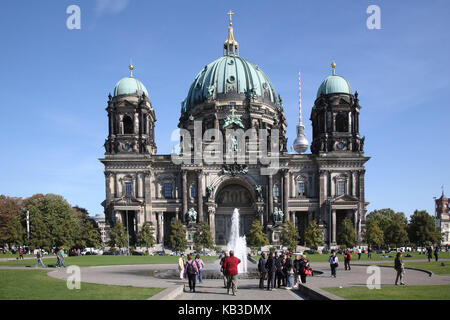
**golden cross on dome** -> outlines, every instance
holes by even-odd
[[[229,15],[230,23],[231,26],[232,24],[232,16],[234,13],[234,11],[233,13],[230,9],[229,12],[226,14]]]
[[[128,68],[129,68],[130,72],[130,77],[134,76],[133,75],[133,73],[132,73],[134,69],[134,67],[132,63],[132,59],[130,57],[130,64]]]

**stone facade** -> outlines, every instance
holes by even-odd
[[[441,228],[441,233],[443,233],[443,239],[441,242],[441,246],[450,246],[450,228],[449,205],[449,199],[445,196],[443,191],[441,197],[435,200],[435,212],[436,222],[437,226]]]

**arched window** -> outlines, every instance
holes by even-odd
[[[306,194],[306,188],[305,181],[304,183],[303,181],[298,183],[298,195],[301,196],[305,196]]]
[[[123,121],[124,130],[124,134],[133,134],[133,122],[130,116],[124,116]]]
[[[336,117],[336,131],[339,132],[347,132],[348,130],[348,120],[346,114],[342,113],[339,113]]]
[[[169,199],[172,198],[172,184],[170,183],[164,183],[163,185],[163,189],[164,197]]]

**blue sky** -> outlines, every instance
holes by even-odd
[[[236,13],[233,18],[236,38],[240,45],[240,55],[261,67],[270,78],[276,90],[283,97],[288,126],[288,145],[294,141],[298,98],[297,69],[301,67],[303,112],[307,136],[311,142],[310,112],[320,83],[330,74],[330,62],[337,61],[337,73],[347,78],[354,90],[358,90],[361,105],[360,134],[366,136],[365,155],[372,157],[366,167],[366,198],[370,203],[368,210],[389,207],[409,215],[416,209],[424,209],[434,214],[433,196],[440,196],[442,184],[450,190],[449,150],[450,34],[450,1],[267,1],[257,0],[219,2],[203,0],[188,1],[106,0],[77,1],[73,0],[25,1],[17,0],[2,3],[1,12],[0,86],[2,121],[0,131],[2,143],[0,165],[3,170],[0,181],[0,194],[25,197],[38,193],[54,193],[63,195],[71,204],[87,208],[91,214],[101,213],[105,194],[103,166],[97,159],[104,155],[103,143],[107,135],[106,101],[116,82],[128,74],[127,66],[132,56],[136,76],[146,85],[157,116],[156,133],[158,153],[169,153],[174,142],[170,142],[170,133],[177,127],[180,107],[196,74],[207,64],[222,55],[222,46],[227,34],[227,11],[231,9]],[[66,25],[66,8],[73,3],[81,7],[81,30],[67,30]],[[366,28],[367,8],[371,3],[381,7],[381,30],[370,30]]]

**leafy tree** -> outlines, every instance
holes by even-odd
[[[315,220],[311,220],[309,224],[305,231],[305,240],[306,244],[312,248],[316,248],[321,245],[323,244],[323,234],[319,227],[318,228],[317,221]]]
[[[261,247],[269,244],[269,240],[267,234],[264,232],[263,227],[257,219],[255,219],[252,224],[248,237],[246,238],[247,242],[250,246]]]
[[[337,242],[341,245],[345,245],[345,247],[350,248],[356,246],[357,242],[357,235],[354,228],[353,224],[351,220],[347,218],[345,218],[341,223],[337,236]]]
[[[384,237],[384,241],[382,243],[388,245],[393,243],[393,237],[396,237],[392,233],[392,229],[391,224],[394,218],[398,219],[394,222],[405,226],[405,228],[407,224],[407,220],[403,212],[396,212],[391,209],[387,208],[385,209],[375,210],[369,213],[366,217],[367,226],[371,221],[376,220],[380,228],[383,232]],[[396,225],[396,229],[400,226]],[[391,230],[387,229],[391,228]]]
[[[68,248],[74,247],[76,238],[80,231],[80,225],[79,221],[76,217],[72,208],[62,196],[52,194],[42,195],[39,194],[32,197],[23,202],[26,204],[25,210],[29,210],[30,214],[30,246],[35,247],[41,247],[47,250],[56,247],[64,246]]]
[[[377,246],[384,244],[384,234],[383,230],[379,227],[378,222],[376,219],[370,219],[367,221],[367,225],[366,230],[364,235],[364,239],[367,243],[368,244],[372,246],[375,245],[379,245]]]
[[[101,240],[100,231],[97,224],[93,218],[91,218],[87,210],[83,208],[79,208],[77,205],[73,209],[75,215],[79,221],[80,227],[80,231],[76,238],[75,246],[81,248],[92,247],[96,248],[100,247]]]
[[[125,228],[121,222],[118,222],[111,228],[110,233],[110,240],[109,244],[112,248],[116,246],[120,248],[126,247],[128,244],[128,240],[127,233]]]
[[[20,215],[15,215],[10,219],[8,224],[5,230],[4,237],[5,242],[9,244],[9,246],[13,245],[17,245],[19,246],[25,244],[26,235],[26,231],[22,223],[22,220]]]
[[[155,242],[154,236],[151,227],[150,223],[145,223],[142,228],[137,234],[137,242],[138,246],[148,248],[153,246]]]
[[[0,195],[0,243],[9,243],[10,239],[15,237],[9,233],[11,231],[9,225],[12,219],[17,216],[21,216],[23,212],[22,211],[20,206],[21,198],[16,198],[8,197],[4,195]]]
[[[280,239],[282,244],[282,245],[287,247],[289,251],[294,251],[299,241],[299,234],[297,230],[292,222],[288,222],[287,226],[283,232],[282,231]]]
[[[403,219],[401,215],[397,215],[392,218],[389,226],[384,234],[385,244],[393,245],[397,247],[408,242],[408,235],[406,229],[407,225]]]
[[[442,236],[439,229],[436,225],[435,218],[431,216],[425,211],[415,210],[414,214],[410,218],[410,222],[408,228],[408,233],[410,241],[416,245],[423,246],[431,244],[437,242],[441,240]]]
[[[214,247],[214,242],[211,234],[209,225],[205,222],[201,222],[198,226],[195,234],[193,239],[196,249],[196,251],[201,251],[205,248],[206,248],[210,249]]]
[[[168,243],[169,247],[176,250],[177,251],[183,251],[185,250],[187,246],[186,231],[184,226],[180,220],[175,220],[171,225],[171,229]]]

